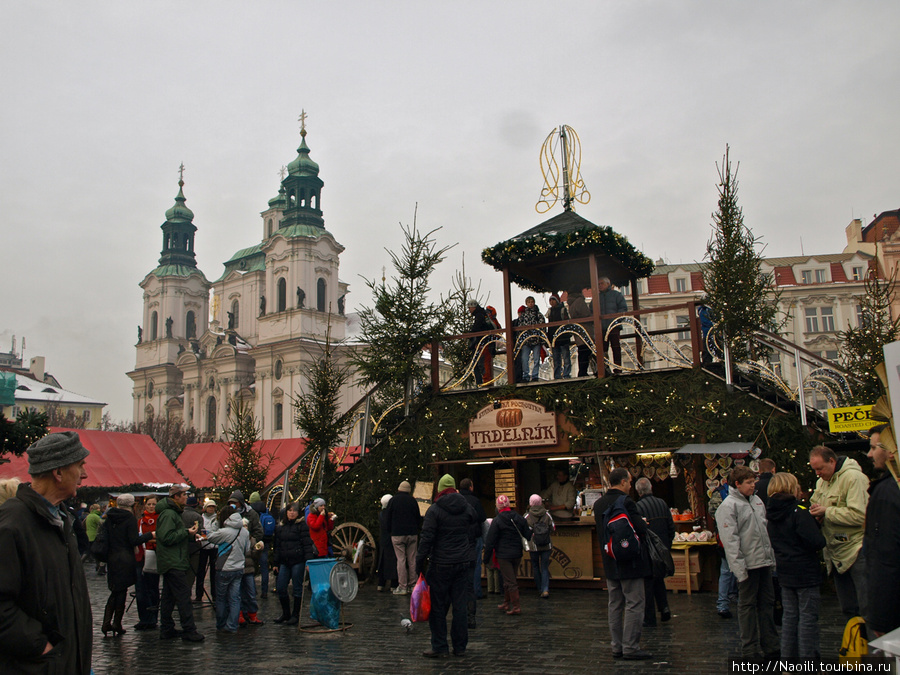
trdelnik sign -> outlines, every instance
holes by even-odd
[[[476,450],[509,447],[550,446],[557,444],[557,429],[555,413],[548,413],[544,406],[529,401],[512,399],[500,401],[486,406],[479,411],[469,425],[469,441],[471,450]]]

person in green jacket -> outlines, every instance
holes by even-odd
[[[159,575],[163,577],[163,586],[160,602],[160,639],[168,639],[180,636],[184,641],[201,642],[205,637],[197,631],[194,620],[191,599],[191,585],[188,578],[189,564],[188,543],[194,539],[198,531],[197,522],[187,529],[181,517],[188,497],[187,493],[189,486],[182,484],[175,484],[170,487],[169,496],[158,502],[156,509],[158,516],[156,532],[157,567]],[[182,630],[176,631],[172,612],[177,603]]]
[[[835,588],[842,611],[847,617],[866,616],[867,592],[867,576],[865,556],[862,549],[867,505],[869,481],[855,460],[844,456],[838,457],[833,450],[824,446],[816,446],[810,452],[810,466],[818,476],[815,490],[810,499],[810,512],[819,522],[826,540],[824,558],[828,572],[833,573]]]
[[[95,540],[103,521],[100,510],[99,504],[95,503],[90,506],[90,512],[85,519],[85,528],[88,539],[91,545]],[[105,564],[99,561],[95,561],[95,571],[101,575],[105,574]]]

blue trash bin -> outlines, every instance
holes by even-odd
[[[340,628],[340,602],[331,590],[330,581],[331,570],[337,562],[337,558],[322,558],[308,561],[307,566],[309,573],[311,590],[310,613],[312,619],[332,630]]]

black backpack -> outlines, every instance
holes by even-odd
[[[532,540],[535,545],[540,546],[545,546],[551,543],[551,539],[550,534],[551,530],[548,518],[540,517],[542,518],[536,519],[532,527],[533,535]]]
[[[110,525],[108,521],[104,521],[98,529],[97,535],[94,541],[91,545],[91,552],[94,558],[100,562],[108,562],[109,550],[109,539],[108,528]]]
[[[611,505],[607,508],[603,515],[605,524],[604,542],[604,550],[607,555],[615,560],[618,565],[641,558],[641,543],[624,505],[626,496],[622,495]]]

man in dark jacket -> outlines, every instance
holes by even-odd
[[[33,478],[31,486],[20,484],[15,497],[7,500],[0,508],[0,602],[0,672],[63,675],[87,675],[91,672],[92,622],[91,608],[81,560],[73,532],[72,520],[62,502],[74,496],[82,480],[87,477],[84,465],[89,452],[81,443],[76,432],[63,432],[43,437],[28,448],[29,472]]]
[[[669,508],[665,501],[658,497],[652,495],[652,486],[648,478],[642,477],[635,482],[635,489],[640,498],[637,504],[637,510],[646,521],[650,530],[654,532],[667,547],[671,548],[675,533],[674,522]],[[667,593],[665,585],[665,577],[659,574],[657,570],[651,570],[651,575],[645,578],[645,600],[644,627],[653,627],[657,626],[656,617],[656,610],[658,606],[661,616],[661,620],[665,622],[671,620],[671,613],[668,606]]]
[[[472,323],[470,329],[471,334],[486,331],[493,330],[495,327],[488,316],[486,310],[480,306],[476,300],[470,299],[467,303],[467,308],[472,318]],[[481,386],[484,380],[484,376],[486,372],[492,366],[488,365],[492,362],[492,349],[488,347],[481,352],[482,356],[478,359],[473,372],[476,384],[476,386]],[[469,337],[469,347],[472,351],[474,356],[476,348],[486,336]]]
[[[477,523],[473,525],[470,537],[473,547],[474,558],[472,562],[473,585],[468,600],[469,628],[476,628],[477,605],[476,600],[483,597],[481,586],[481,556],[484,544],[482,533],[483,525],[486,519],[486,515],[480,500],[473,492],[473,481],[469,478],[465,478],[460,481],[459,492],[467,501],[471,505],[477,516]]]
[[[868,455],[873,461],[875,469],[883,473],[882,477],[872,482],[869,489],[869,500],[867,505],[864,544],[867,553],[868,591],[868,612],[865,618],[867,626],[876,637],[900,627],[900,605],[897,601],[900,596],[900,529],[897,525],[900,520],[900,489],[895,479],[887,469],[889,453],[881,444],[881,433],[885,427],[880,425],[870,432],[870,449]]]
[[[644,578],[650,575],[649,553],[646,546],[642,546],[641,556],[620,564],[603,549],[602,558],[607,586],[609,593],[608,618],[612,640],[612,653],[614,658],[624,658],[628,660],[641,660],[651,658],[651,654],[640,648],[641,629],[644,617]],[[635,503],[628,495],[631,488],[631,475],[627,469],[619,467],[611,472],[609,477],[610,489],[593,506],[599,541],[607,542],[606,527],[609,517],[607,513],[620,497],[624,497],[624,507],[639,539],[646,537],[647,526],[642,519]]]
[[[188,486],[184,484],[175,484],[170,487],[168,497],[159,501],[156,507],[158,516],[156,532],[157,569],[164,582],[159,604],[160,614],[160,639],[168,639],[181,636],[184,641],[199,642],[205,637],[196,630],[191,602],[191,586],[188,582],[189,561],[188,546],[199,530],[199,525],[195,522],[191,528],[186,528],[182,518],[182,514],[187,501]],[[173,611],[177,603],[182,630],[176,630],[173,618]]]
[[[417,502],[411,493],[411,484],[407,481],[402,481],[398,487],[398,492],[391,500],[387,508],[386,518],[390,526],[391,540],[397,560],[398,584],[393,593],[397,595],[408,595],[415,583],[414,575],[417,552],[419,528],[422,520]]]
[[[763,502],[764,506],[768,506],[768,490],[769,482],[776,472],[776,463],[771,459],[767,458],[759,459],[759,473],[754,493]]]
[[[187,581],[190,588],[194,587],[198,570],[200,565],[200,554],[203,542],[196,539],[190,539],[188,545],[189,567],[187,574]],[[203,528],[202,517],[199,510],[199,502],[197,496],[189,496],[182,514],[182,519],[186,528],[190,528],[196,523],[198,523],[198,531]],[[202,595],[197,595],[196,601],[202,601]]]
[[[598,282],[599,294],[599,309],[601,316],[626,312],[628,311],[627,303],[622,293],[612,287],[610,279],[606,277],[601,277]],[[621,325],[617,326],[606,335],[614,319],[602,319],[601,323],[603,334],[603,354],[597,353],[599,370],[601,362],[605,360],[607,347],[611,348],[613,362],[616,366],[621,365],[621,346],[620,341]]]
[[[265,535],[265,528],[263,525],[263,517],[270,514],[258,491],[254,491],[250,496],[250,502],[249,504],[260,520],[260,525],[264,533],[263,537],[264,547],[259,553],[259,557],[258,561],[260,574],[260,582],[261,598],[266,599],[268,595],[269,583],[269,554],[274,542],[274,533],[271,535]]]
[[[454,655],[462,657],[465,653],[468,641],[468,632],[466,607],[467,591],[472,587],[471,564],[472,553],[471,530],[478,520],[475,511],[463,496],[456,491],[454,478],[446,473],[438,482],[438,493],[434,502],[426,512],[416,558],[416,575],[425,571],[431,594],[431,611],[429,617],[429,625],[431,632],[431,649],[422,654],[428,658],[446,658],[449,654],[447,638],[447,612],[452,605],[453,611],[451,638]]]

